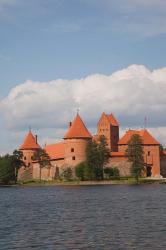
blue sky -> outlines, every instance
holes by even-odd
[[[70,0],[0,0],[0,96],[1,100],[7,98],[14,87],[23,84],[27,80],[42,82],[48,82],[59,78],[68,80],[86,78],[87,76],[96,74],[109,75],[122,69],[126,68],[130,65],[144,65],[148,70],[161,69],[166,66],[166,0]],[[21,128],[21,117],[14,128],[8,124],[4,114],[1,117],[0,126],[3,136],[3,142],[5,150],[1,145],[1,152],[9,150],[19,143],[22,135],[13,136],[14,133],[24,126],[24,133],[28,125],[24,124]],[[45,136],[40,127],[36,125],[35,128],[43,137]],[[122,126],[126,124],[119,113],[119,117],[122,121]],[[157,125],[164,127],[164,122]],[[90,127],[95,126],[91,120]],[[31,121],[34,116],[28,117]],[[156,127],[155,122],[151,127]]]

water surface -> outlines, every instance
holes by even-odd
[[[70,186],[38,187],[26,187],[0,188],[0,250],[13,250],[17,249],[30,250],[68,250],[91,249],[102,250],[106,249],[111,250],[128,250],[132,249],[141,250],[151,250],[166,249],[166,185],[144,185],[138,186],[116,185],[116,186]]]

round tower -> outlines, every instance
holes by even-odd
[[[35,152],[40,149],[40,147],[37,141],[37,136],[34,136],[31,131],[29,131],[23,143],[19,149],[21,152],[22,150],[23,156],[23,160],[26,166],[30,166],[33,160],[33,157]]]
[[[73,122],[71,123],[70,121],[68,131],[64,137],[65,151],[64,157],[65,165],[70,166],[70,167],[75,166],[81,162],[86,160],[86,148],[88,141],[92,139],[92,135],[90,133],[87,129],[79,114],[77,114]]]

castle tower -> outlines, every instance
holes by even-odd
[[[79,114],[77,114],[73,122],[71,124],[70,122],[69,128],[65,136],[64,135],[65,153],[64,157],[65,161],[65,165],[71,166],[75,166],[86,159],[86,155],[85,151],[86,151],[87,142],[92,139],[92,135],[90,133],[87,129]]]
[[[99,121],[97,125],[97,136],[99,136],[104,135],[106,138],[108,146],[112,152],[117,152],[118,150],[119,132],[119,125],[113,114],[108,115],[103,112]]]
[[[26,165],[26,166],[30,166],[33,160],[33,156],[36,151],[40,149],[40,147],[38,143],[37,142],[37,135],[36,137],[31,133],[33,132],[29,131],[23,143],[19,149],[19,150],[23,152],[23,159]]]

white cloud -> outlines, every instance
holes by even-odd
[[[42,142],[51,138],[51,133],[53,138],[62,137],[67,127],[68,122],[72,119],[76,112],[77,108],[80,108],[80,113],[88,126],[95,130],[96,124],[103,110],[108,113],[113,112],[120,122],[123,130],[125,128],[139,127],[143,126],[145,116],[148,116],[148,126],[158,138],[164,138],[166,121],[166,68],[157,69],[152,71],[141,65],[132,65],[127,68],[116,72],[109,76],[96,74],[97,75],[91,75],[81,79],[68,80],[60,79],[49,82],[34,82],[30,80],[11,89],[10,93],[0,101],[0,109],[1,115],[5,117],[7,126],[10,131],[26,131],[29,125],[40,132],[42,138]],[[48,136],[43,131],[48,131]]]

